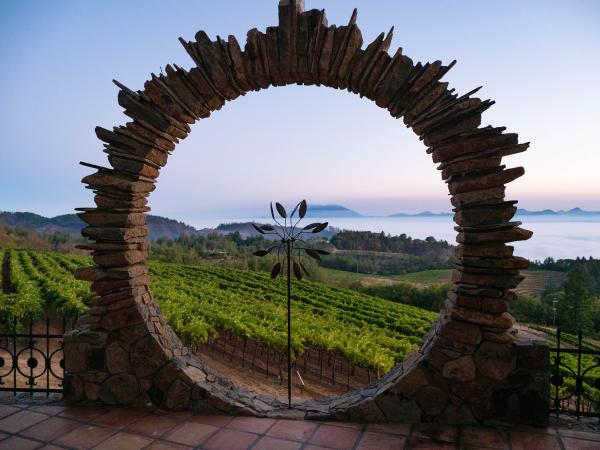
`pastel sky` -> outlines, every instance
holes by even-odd
[[[70,212],[77,206],[92,206],[92,195],[79,182],[90,170],[77,165],[80,160],[105,165],[107,161],[93,130],[97,124],[108,128],[127,121],[117,103],[113,77],[133,89],[141,89],[145,80],[170,62],[190,69],[193,63],[176,39],[181,36],[189,40],[202,28],[212,37],[234,34],[243,45],[247,29],[277,24],[277,1],[221,1],[54,1],[4,0],[0,17],[0,122],[2,131],[0,170],[0,210],[29,210],[50,216]],[[484,124],[502,125],[532,144],[530,151],[506,159],[508,166],[524,165],[527,174],[509,187],[508,197],[528,209],[581,207],[600,211],[600,148],[599,143],[600,3],[594,0],[473,2],[353,0],[306,0],[306,9],[325,7],[330,23],[345,24],[356,6],[365,44],[395,25],[392,53],[399,46],[415,61],[459,61],[445,78],[460,94],[483,84],[480,96],[498,102],[484,116]],[[295,86],[270,89],[242,97],[194,126],[193,132],[174,152],[150,201],[154,213],[176,218],[207,216],[236,217],[262,209],[273,199],[290,203],[303,197],[313,203],[339,203],[367,214],[450,210],[446,188],[422,144],[409,129],[369,101],[349,93],[325,88]]]

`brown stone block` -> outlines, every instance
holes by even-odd
[[[361,85],[360,94],[374,101],[376,100],[376,95],[375,90],[382,76],[386,71],[392,61],[392,57],[386,52],[380,52],[369,72],[365,72]]]
[[[89,226],[82,229],[82,235],[97,241],[122,242],[134,241],[138,239],[144,240],[148,233],[147,227],[143,226],[129,228],[109,227],[93,227]]]
[[[264,71],[268,69],[268,61],[263,61],[262,54],[260,33],[257,29],[253,29],[247,32],[247,39],[243,55],[244,59],[244,65],[247,76],[249,80],[255,89],[265,88],[268,87],[270,81],[267,77],[267,73]],[[265,62],[267,66],[267,69],[265,69]],[[265,55],[267,50],[265,47]]]
[[[517,227],[513,227],[513,228],[495,231],[475,232],[459,232],[456,241],[463,244],[481,244],[489,242],[508,242],[526,240],[532,236],[533,232]]]
[[[77,214],[81,220],[92,226],[105,227],[132,227],[145,225],[146,220],[146,215],[142,213],[119,213],[107,212],[100,210],[86,212]]]
[[[152,192],[155,188],[154,183],[138,180],[118,174],[114,172],[112,173],[101,171],[83,178],[82,183],[87,184],[95,189],[100,188],[107,187],[125,192],[134,193],[147,193]]]
[[[93,256],[94,261],[100,266],[105,267],[119,267],[143,263],[147,259],[148,255],[147,251],[133,250],[104,253],[95,253]]]
[[[203,98],[207,107],[212,111],[221,109],[225,101],[225,99],[220,93],[216,91],[212,85],[207,79],[205,74],[198,67],[194,67],[188,72],[187,77],[197,93]]]
[[[146,145],[150,145],[164,152],[168,152],[175,149],[175,143],[180,142],[177,138],[161,131],[147,126],[148,124],[143,125],[138,122],[132,121],[134,122],[127,122],[125,126],[128,133],[126,135],[135,139],[136,140],[141,140],[143,144],[145,140],[150,142]],[[125,131],[118,127],[115,131],[120,133]]]
[[[456,255],[457,258],[470,257],[495,258],[505,258],[513,256],[514,247],[506,245],[502,243],[488,243],[486,244],[473,245],[471,244],[457,246]]]
[[[481,152],[495,148],[502,148],[512,146],[518,144],[518,135],[513,133],[508,134],[498,134],[490,136],[476,136],[470,139],[466,139],[450,144],[437,146],[433,149],[432,156],[435,163],[447,161],[469,153],[476,153]]]
[[[405,107],[406,112],[404,115],[404,121],[409,127],[413,122],[413,121],[431,107],[447,93],[448,83],[446,82],[442,83],[436,82],[425,93],[418,97],[409,105]]]
[[[183,107],[175,96],[160,78],[156,77],[153,73],[152,79],[145,82],[144,87],[144,94],[156,105],[157,109],[181,122],[189,123],[190,124],[194,123],[196,118],[192,111],[188,112],[187,107]]]
[[[132,404],[140,394],[138,381],[132,374],[119,374],[111,377],[102,383],[99,396],[104,403],[124,406]]]
[[[437,169],[442,171],[442,179],[445,180],[453,176],[457,176],[475,174],[488,170],[500,167],[501,160],[501,156],[494,156],[481,159],[471,159],[450,164],[443,167],[440,165]]]
[[[418,391],[415,395],[415,399],[425,414],[432,416],[439,415],[444,409],[448,402],[448,396],[447,392],[439,388],[432,386],[425,386]]]
[[[101,208],[121,208],[125,209],[136,208],[145,208],[148,202],[146,197],[142,196],[129,198],[117,198],[103,193],[95,196],[94,200],[97,206]]]
[[[119,155],[111,154],[108,158],[111,165],[116,170],[120,172],[124,172],[135,176],[138,175],[154,179],[158,177],[160,173],[159,169],[155,165],[146,163],[146,162],[135,159],[129,158]]]
[[[161,148],[152,143],[146,143],[144,139],[136,139],[132,132],[124,132],[122,129],[116,128],[112,132],[101,127],[96,127],[95,132],[98,138],[108,144],[107,149],[111,150],[118,154],[133,156],[151,161],[158,166],[164,166],[167,161],[168,154],[164,147],[173,149],[174,145],[170,140],[155,138],[164,148]],[[129,126],[134,128],[138,132],[146,129],[139,124],[130,122]],[[173,147],[164,143],[169,141]]]
[[[468,208],[459,208],[455,210],[454,221],[461,226],[468,227],[472,227],[482,225],[488,225],[508,223],[515,213],[517,209],[513,202],[502,202],[497,204]]]
[[[337,73],[337,85],[341,88],[347,88],[351,65],[357,53],[361,48],[363,41],[361,30],[355,25],[350,26],[350,27],[347,45],[339,66]]]
[[[452,380],[461,382],[473,380],[476,375],[476,367],[472,356],[468,355],[447,362],[443,367],[442,374],[444,377]]]
[[[95,292],[100,295],[109,293],[126,288],[139,287],[148,286],[151,282],[151,277],[147,275],[143,275],[135,278],[118,280],[107,279],[96,281],[92,283],[91,290]]]
[[[500,344],[488,341],[484,341],[474,355],[474,359],[477,366],[479,376],[485,377],[496,381],[504,380],[516,367],[517,354],[514,344]]]
[[[298,26],[298,17],[304,10],[304,0],[286,0],[279,3],[278,9],[279,25],[279,33],[278,37],[279,45],[280,72],[284,82],[290,83],[295,82],[297,65],[296,48],[296,37]]]
[[[360,83],[364,73],[369,67],[372,61],[376,56],[379,51],[385,51],[388,49],[381,49],[384,44],[384,33],[380,33],[375,40],[368,45],[364,51],[359,51],[356,55],[349,72],[348,81],[348,90],[357,94],[360,92]],[[393,96],[393,92],[389,95]]]
[[[455,194],[451,197],[451,204],[457,208],[462,208],[471,206],[482,205],[488,206],[490,205],[502,203],[505,193],[505,186],[498,186],[485,189],[474,191]]]
[[[502,171],[483,175],[464,178],[460,180],[454,181],[452,178],[448,184],[450,194],[456,194],[466,192],[476,191],[491,187],[504,185],[520,177],[525,173],[524,168],[520,167],[516,167]]]
[[[117,342],[114,342],[106,347],[106,366],[109,372],[113,374],[124,373],[130,371],[129,356],[126,350]]]
[[[428,129],[434,129],[456,119],[466,112],[473,111],[481,105],[481,100],[477,98],[466,98],[452,104],[452,105],[431,115],[427,120],[424,120],[417,124],[413,124],[412,128],[418,135],[422,135]]]
[[[412,60],[408,57],[401,54],[402,50],[398,49],[391,62],[388,69],[377,86],[375,94],[376,98],[376,104],[384,109],[393,106],[392,101],[401,90],[408,89],[409,77],[414,67]]]
[[[139,340],[133,347],[130,353],[130,360],[134,369],[135,373],[137,377],[148,377],[154,373],[168,361],[164,350],[156,340],[154,336],[149,335]]]
[[[185,70],[175,66],[175,69],[168,63],[165,68],[167,76],[161,76],[160,79],[173,93],[176,98],[181,102],[182,107],[195,119],[202,118],[206,118],[210,116],[210,110],[202,97],[197,95],[187,78]]]
[[[512,289],[518,286],[518,285],[525,277],[521,275],[515,275],[507,276],[497,275],[477,274],[453,270],[452,281],[472,285],[482,286],[500,289]]]
[[[331,64],[335,33],[336,31],[336,26],[332,25],[325,29],[323,35],[323,42],[317,64],[318,70],[318,80],[320,84],[331,85],[330,81],[328,77],[329,68]]]
[[[448,339],[475,345],[480,343],[483,335],[481,330],[478,326],[452,320],[443,324],[440,335]]]
[[[526,269],[529,265],[529,261],[525,258],[519,257],[497,258],[487,258],[463,256],[461,259],[461,265],[469,267],[478,267],[494,269]]]
[[[504,298],[499,299],[497,298],[486,297],[482,297],[482,311],[487,313],[496,314],[500,314],[508,311],[507,300]]]
[[[107,273],[96,266],[88,266],[86,267],[79,267],[74,270],[74,276],[78,279],[84,281],[96,281],[101,279],[105,277]]]
[[[419,73],[412,77],[406,89],[401,89],[395,96],[394,105],[391,109],[391,113],[395,118],[405,114],[412,104],[427,93],[430,85],[438,79],[438,74],[442,73],[442,65],[440,60],[431,63],[427,63]],[[405,117],[405,124],[410,123]]]
[[[64,347],[65,361],[65,371],[72,373],[78,373],[88,371],[88,362],[90,347],[88,343],[79,342],[67,340]]]
[[[451,318],[458,321],[462,321],[484,326],[492,327],[502,329],[510,329],[514,324],[514,318],[506,312],[499,315],[497,314],[492,314],[459,307],[457,307],[452,310]]]
[[[166,393],[163,405],[166,409],[174,411],[180,411],[186,409],[189,403],[190,399],[191,391],[191,387],[186,384],[179,379],[176,379],[171,385]]]
[[[144,275],[148,274],[148,267],[144,264],[133,264],[135,265],[130,265],[115,267],[106,268],[105,270],[107,275],[108,276],[114,279],[129,279],[138,277]]]
[[[117,330],[144,322],[144,318],[138,310],[137,305],[123,310],[123,309],[107,312],[103,317],[101,321],[102,327],[109,331]]]

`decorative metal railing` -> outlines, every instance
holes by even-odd
[[[570,413],[575,415],[579,421],[581,416],[598,417],[600,422],[600,346],[584,341],[581,331],[575,336],[563,333],[557,328],[556,337],[556,347],[550,349],[551,353],[552,374],[551,379],[551,391],[552,403],[551,412],[557,415],[561,413]]]
[[[43,392],[48,395],[53,392],[63,392],[64,364],[63,336],[67,329],[67,323],[63,319],[61,324],[51,326],[51,318],[46,318],[45,322],[29,320],[25,322],[14,320],[9,323],[0,321],[0,391],[19,392]]]

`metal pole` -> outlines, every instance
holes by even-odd
[[[288,329],[288,408],[291,408],[291,388],[292,390],[291,374],[292,370],[291,365],[291,272],[290,268],[291,258],[291,243],[289,237],[286,242],[287,264],[287,297]]]

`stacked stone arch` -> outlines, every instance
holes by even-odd
[[[82,247],[92,251],[94,266],[77,269],[76,277],[90,282],[99,300],[65,338],[67,373],[64,392],[68,401],[93,401],[121,405],[153,404],[168,409],[186,409],[278,417],[421,421],[468,423],[507,418],[543,421],[546,412],[547,362],[545,348],[517,341],[511,333],[514,321],[506,309],[528,260],[513,255],[509,242],[527,239],[532,235],[513,220],[517,202],[505,200],[505,185],[524,174],[523,168],[505,168],[502,157],[524,151],[528,146],[503,127],[481,126],[481,114],[494,103],[473,97],[478,89],[460,96],[441,79],[454,64],[414,62],[399,49],[392,55],[388,54],[393,28],[364,47],[355,9],[347,26],[328,25],[324,10],[305,11],[301,0],[282,0],[279,5],[279,26],[250,30],[243,48],[233,36],[212,40],[200,30],[193,41],[180,40],[196,65],[190,70],[167,64],[164,74],[154,75],[136,92],[119,83],[118,101],[131,121],[110,130],[96,128],[108,156],[109,168],[84,163],[96,171],[82,180],[94,193],[95,208],[79,208],[81,219],[89,225],[81,233],[92,241]],[[218,377],[188,350],[166,322],[149,288],[145,215],[149,209],[147,199],[176,144],[190,133],[191,125],[249,91],[294,83],[344,89],[369,99],[411,128],[421,138],[448,187],[455,214],[458,247],[450,292],[440,316],[419,351],[368,387],[339,397],[295,404],[293,409],[275,399],[247,392]]]

